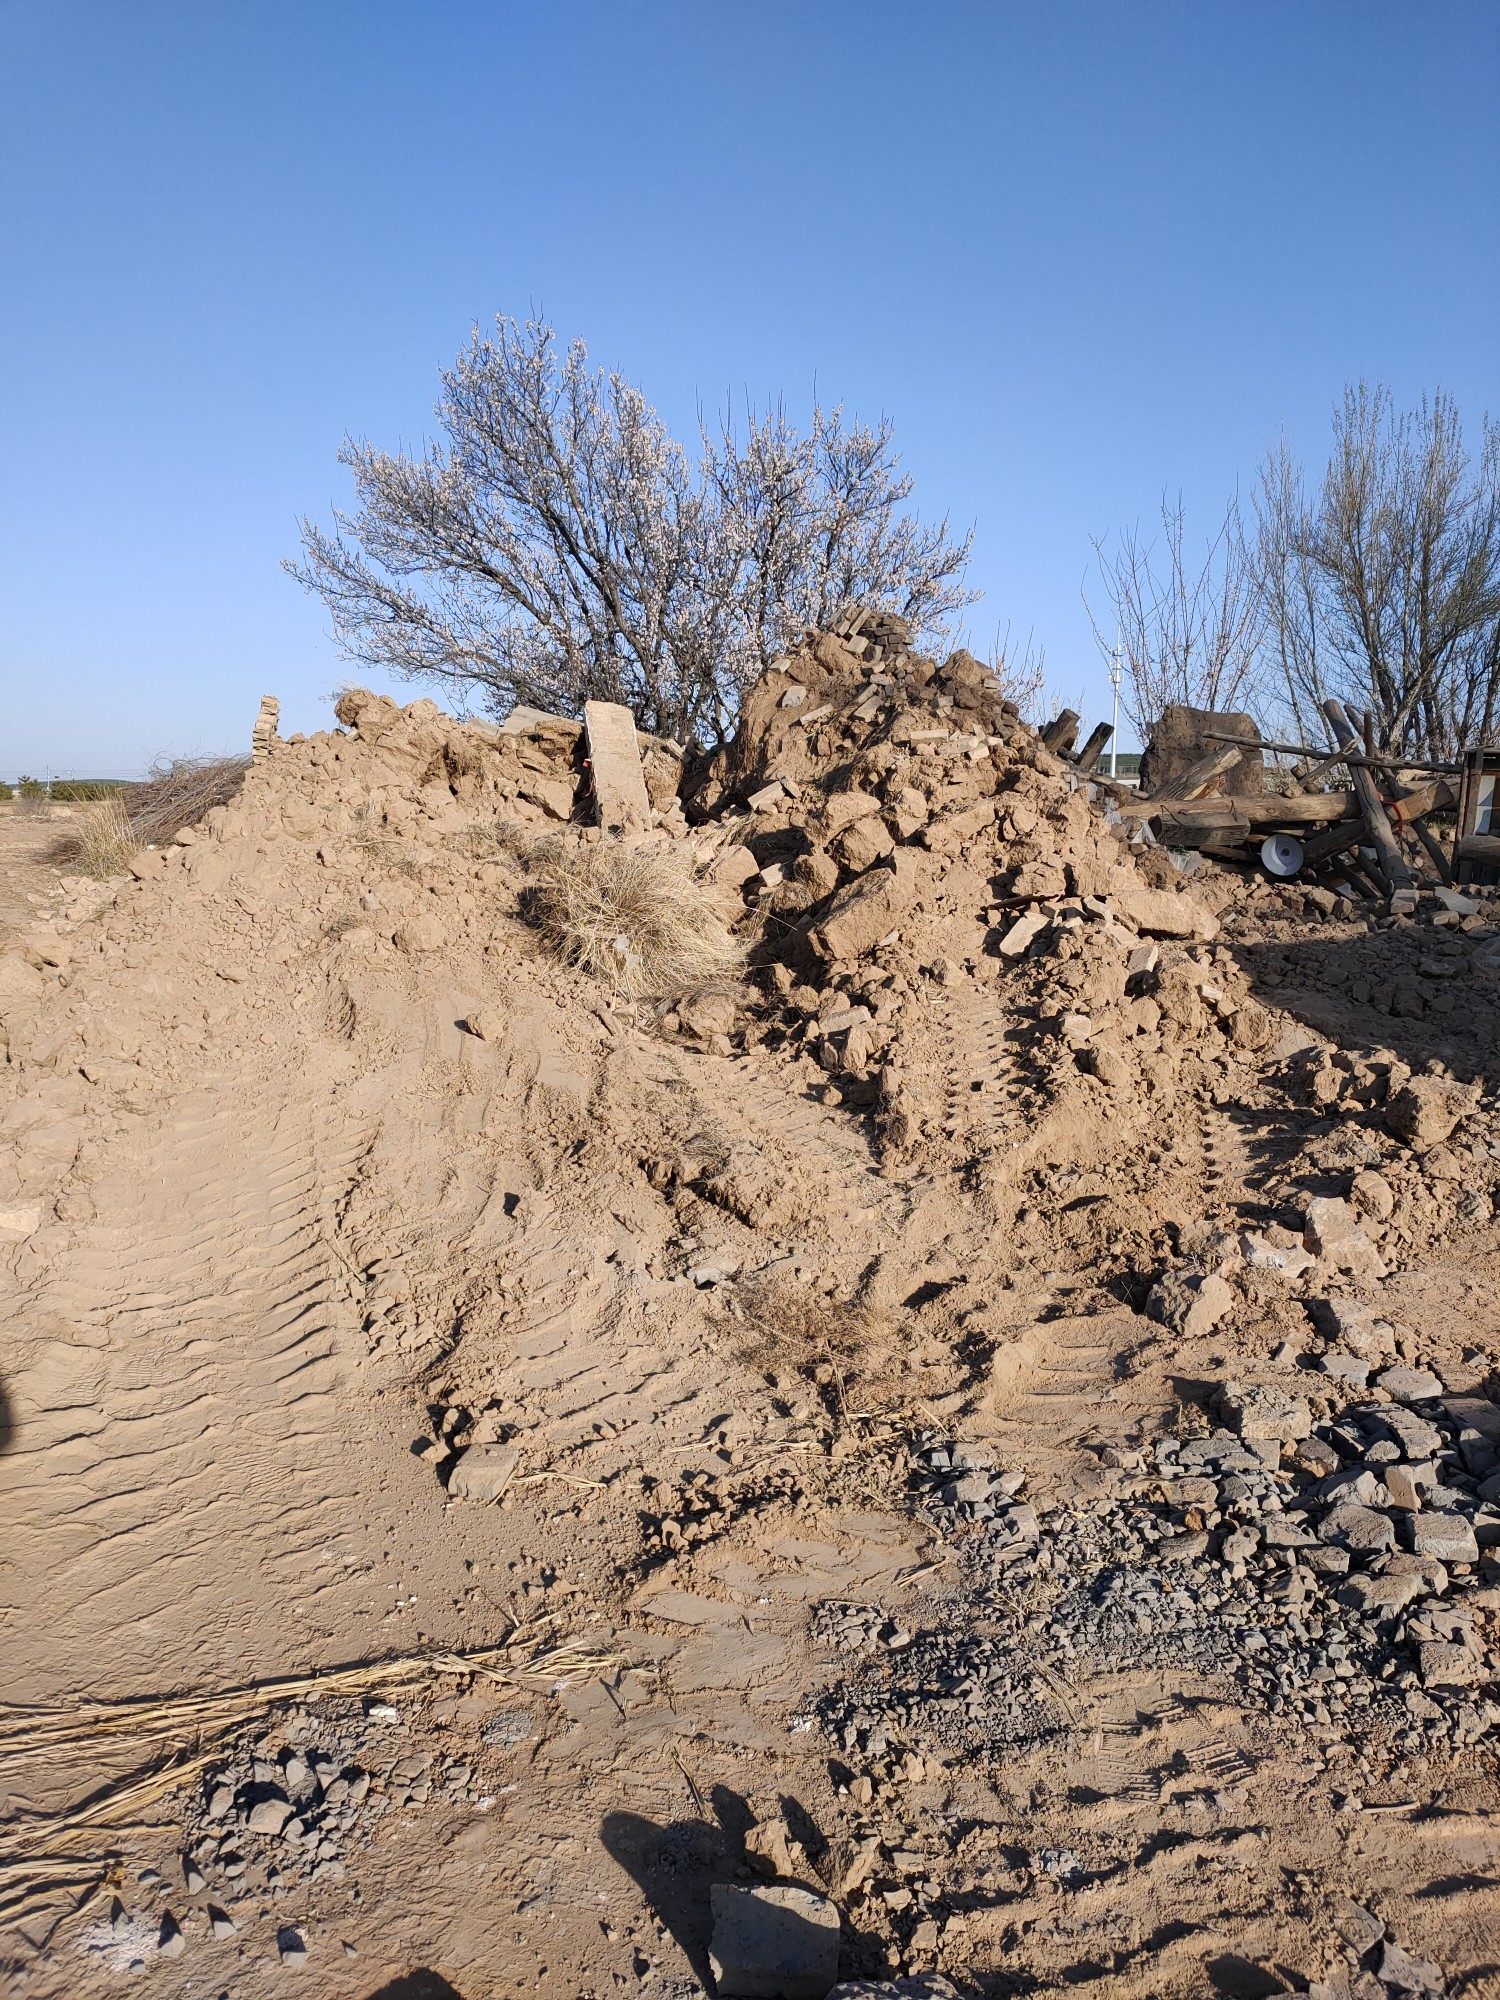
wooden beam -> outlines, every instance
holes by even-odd
[[[1378,858],[1381,873],[1390,892],[1413,886],[1413,879],[1372,776],[1362,760],[1352,765],[1351,774],[1363,817]],[[1344,742],[1352,733],[1349,719],[1340,703],[1330,696],[1322,705],[1323,712],[1334,728],[1336,741]]]
[[[1164,785],[1155,796],[1163,800],[1188,801],[1209,789],[1215,781],[1240,762],[1244,739],[1224,743],[1216,750],[1197,760]]]
[[[1081,718],[1071,708],[1066,708],[1040,732],[1042,742],[1047,749],[1059,754],[1065,754],[1075,741]]]
[[[1305,788],[1334,765],[1360,763],[1380,770],[1406,770],[1456,775],[1463,767],[1457,763],[1417,759],[1390,754],[1363,755],[1359,750],[1360,736],[1352,730],[1341,747],[1330,753],[1307,745],[1283,742],[1253,740],[1229,735],[1223,732],[1205,731],[1204,738],[1208,741],[1239,744],[1243,747],[1258,748],[1282,754],[1311,757],[1320,761],[1298,779]]]
[[[1114,732],[1112,724],[1100,722],[1095,728],[1075,760],[1078,770],[1085,772],[1092,772]]]

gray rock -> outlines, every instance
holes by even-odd
[[[1338,1351],[1333,1351],[1322,1355],[1319,1364],[1322,1373],[1330,1377],[1346,1381],[1352,1386],[1362,1388],[1368,1383],[1371,1365],[1369,1361]]]
[[[1431,1996],[1438,2000],[1444,1991],[1446,1982],[1440,1969],[1432,1962],[1417,1958],[1391,1941],[1383,1941],[1375,1972],[1383,1984],[1401,1994]]]
[[[1376,1377],[1376,1386],[1382,1388],[1397,1402],[1425,1401],[1439,1397],[1442,1393],[1442,1384],[1436,1375],[1425,1369],[1395,1366],[1385,1370]]]
[[[213,1935],[220,1939],[226,1939],[237,1934],[237,1926],[229,1913],[216,1905],[210,1904],[207,1909],[207,1915]]]
[[[1415,1555],[1432,1557],[1445,1564],[1453,1563],[1476,1564],[1479,1559],[1478,1544],[1472,1524],[1461,1515],[1437,1511],[1426,1511],[1411,1516],[1412,1551]]]
[[[487,1503],[498,1500],[509,1486],[518,1467],[520,1455],[517,1447],[510,1445],[489,1444],[471,1446],[457,1461],[449,1477],[447,1491],[451,1498]]]
[[[1436,1425],[1405,1408],[1394,1405],[1380,1411],[1376,1420],[1389,1437],[1400,1445],[1403,1457],[1413,1461],[1429,1460],[1443,1445],[1443,1435]]]
[[[275,1836],[280,1834],[294,1810],[286,1798],[269,1798],[260,1801],[251,1808],[246,1820],[247,1829],[254,1833]]]
[[[186,1947],[186,1941],[179,1925],[172,1913],[167,1912],[162,1919],[157,1942],[157,1951],[162,1957],[173,1958],[181,1956]]]
[[[1389,1517],[1369,1507],[1350,1501],[1332,1508],[1319,1525],[1318,1533],[1323,1542],[1338,1543],[1355,1553],[1370,1554],[1394,1547],[1395,1529]]]
[[[715,1882],[710,1893],[713,1925],[709,1957],[721,2000],[825,2000],[837,1977],[840,1942],[840,1916],[832,1901],[805,1888],[782,1885],[745,1887]]]
[[[1230,1427],[1244,1439],[1277,1442],[1295,1442],[1309,1437],[1312,1429],[1311,1412],[1307,1403],[1279,1388],[1246,1386],[1227,1382],[1219,1392],[1218,1403]]]
[[[301,1934],[295,1928],[287,1926],[277,1930],[277,1949],[282,1964],[293,1967],[299,1967],[307,1962],[308,1948]]]

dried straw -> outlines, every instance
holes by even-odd
[[[90,1893],[109,1876],[113,1859],[96,1851],[103,1828],[116,1830],[222,1756],[217,1739],[259,1720],[277,1706],[335,1694],[391,1695],[448,1675],[549,1693],[622,1669],[625,1656],[577,1638],[538,1648],[543,1620],[515,1629],[505,1644],[463,1652],[441,1650],[381,1661],[361,1662],[216,1692],[51,1706],[0,1705],[0,1754],[14,1759],[60,1751],[86,1752],[104,1737],[151,1752],[169,1746],[164,1757],[57,1813],[39,1814],[0,1827],[0,1922],[17,1922],[44,1909],[59,1896],[80,1889]]]
[[[673,853],[609,842],[591,844],[554,839],[534,848],[526,859],[533,878],[525,909],[557,958],[634,999],[671,995],[734,977],[742,965],[743,951],[727,929],[717,891]]]

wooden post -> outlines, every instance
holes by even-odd
[[[1070,708],[1066,708],[1041,731],[1041,741],[1047,749],[1058,754],[1065,754],[1076,740],[1080,719],[1079,715]]]
[[[1355,793],[1388,890],[1393,893],[1413,887],[1413,877],[1402,854],[1373,777],[1363,763],[1350,766]],[[1341,704],[1330,696],[1321,706],[1335,733],[1335,741],[1343,743],[1355,734]]]
[[[1093,771],[1114,732],[1112,724],[1100,722],[1093,731],[1075,760],[1079,770],[1085,772]]]

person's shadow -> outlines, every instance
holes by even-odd
[[[418,1969],[389,1983],[370,1996],[367,2000],[463,2000],[463,1996],[442,1976],[427,1969]]]
[[[708,1948],[712,1926],[710,1895],[713,1882],[730,1880],[744,1861],[744,1837],[755,1821],[745,1799],[725,1786],[714,1787],[711,1800],[716,1822],[699,1819],[678,1820],[662,1826],[631,1812],[611,1812],[601,1823],[602,1844],[619,1866],[635,1880],[647,1905],[680,1947],[701,1987],[712,1993]]]

